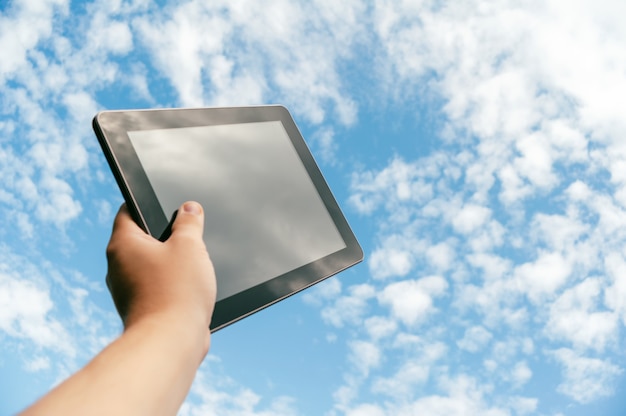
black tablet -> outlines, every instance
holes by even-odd
[[[205,210],[204,240],[213,261],[217,278],[217,301],[211,327],[215,331],[293,294],[361,261],[364,254],[287,109],[281,106],[257,106],[251,107],[103,111],[94,117],[93,127],[133,218],[147,233],[158,238],[164,234],[173,215],[184,201],[193,200],[200,202]]]

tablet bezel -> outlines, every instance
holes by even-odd
[[[149,234],[158,238],[167,226],[169,221],[162,209],[159,201],[134,149],[127,133],[129,131],[167,129],[275,121],[281,122],[294,148],[338,231],[347,246],[343,249],[216,302],[214,313],[210,328],[213,332],[269,306],[362,261],[363,253],[359,244],[288,110],[280,105],[263,106],[177,109],[129,110],[101,111],[93,118],[93,128],[107,160],[134,220]]]

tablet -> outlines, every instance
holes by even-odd
[[[280,105],[246,107],[105,111],[98,113],[93,120],[94,130],[134,220],[149,234],[158,238],[163,236],[175,212],[184,201],[193,200],[200,202],[205,210],[204,241],[214,264],[217,281],[217,300],[210,329],[215,331],[312,285],[361,261],[363,252],[288,110]]]

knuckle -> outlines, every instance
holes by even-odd
[[[178,239],[182,241],[190,242],[191,241],[196,241],[198,238],[197,234],[199,234],[193,229],[188,228],[190,227],[182,227],[178,229],[177,229],[173,235],[174,236]]]
[[[116,258],[119,251],[119,243],[113,239],[108,243],[108,244],[105,251],[107,259],[112,260]]]

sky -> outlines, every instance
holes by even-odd
[[[282,104],[289,108],[365,252],[364,262],[318,285],[212,335],[212,349],[199,370],[180,415],[320,415],[339,416],[422,415],[623,415],[626,411],[626,335],[626,43],[626,3],[621,0],[437,1],[421,0],[313,1],[0,0],[0,379],[0,415],[16,413],[82,366],[122,330],[104,283],[106,248],[113,218],[123,200],[90,126],[95,113],[107,109]]]

